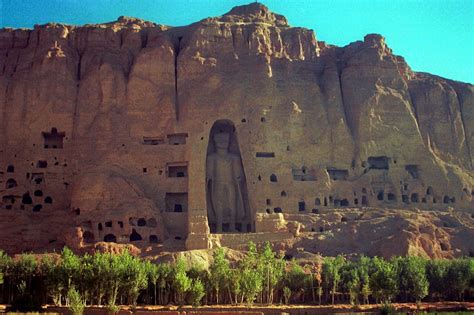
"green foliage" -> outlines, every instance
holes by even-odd
[[[283,288],[283,296],[284,302],[285,304],[289,304],[290,299],[291,295],[291,289],[286,286],[284,287]]]
[[[263,250],[259,257],[259,261],[258,265],[262,278],[263,282],[264,292],[265,301],[269,304],[273,303],[274,292],[276,285],[282,280],[284,272],[285,267],[285,263],[282,257],[277,257],[271,246],[269,242],[266,242]]]
[[[66,297],[66,305],[69,305],[69,301],[67,297],[67,293],[74,284],[75,277],[78,277],[80,274],[80,269],[81,263],[80,258],[73,253],[68,247],[64,247],[61,254],[61,262],[59,265],[57,270],[61,287],[63,288],[64,292],[63,292]]]
[[[339,284],[341,280],[341,270],[344,264],[344,258],[340,255],[336,257],[325,257],[323,265],[323,271],[322,269],[324,282],[327,291],[328,290],[331,294],[332,298],[332,304],[334,304],[335,296],[337,292]]]
[[[348,261],[343,264],[341,268],[341,276],[342,282],[341,280],[342,285],[341,286],[344,291],[345,292],[349,293],[350,301],[351,305],[355,305],[359,304],[359,296],[361,292],[361,282],[358,262],[352,262]]]
[[[11,265],[12,264],[12,260],[6,253],[1,250],[0,251],[0,284],[3,284],[4,280],[4,277],[7,273],[8,269]]]
[[[186,271],[186,265],[184,260],[180,257],[177,261],[175,267],[175,272],[173,282],[173,289],[175,290],[177,297],[177,303],[180,305],[184,305],[186,293],[190,290],[191,286],[191,279],[187,276]]]
[[[9,268],[12,264],[12,258],[7,255],[3,250],[0,250],[0,272],[4,274],[6,274]]]
[[[426,273],[426,261],[420,257],[408,256],[406,257],[398,257],[394,259],[398,281],[399,291],[407,296],[411,297],[417,302],[421,301],[424,297],[428,295],[428,281]]]
[[[82,315],[84,311],[85,307],[85,301],[80,294],[75,288],[71,287],[68,291],[67,295],[69,302],[69,309],[73,314],[74,315]]]
[[[389,303],[393,297],[397,294],[397,277],[395,265],[392,262],[383,260],[383,259],[376,257],[372,261],[372,275],[370,278],[370,287],[377,301],[381,301],[384,303]]]
[[[63,288],[59,271],[59,262],[48,255],[44,255],[42,259],[40,265],[40,273],[44,276],[45,280],[44,281],[47,293],[50,298],[52,298],[55,305],[61,305],[61,299]]]
[[[473,268],[472,259],[462,258],[463,259],[451,260],[447,268],[444,280],[449,293],[452,298],[458,300],[463,300],[463,293],[468,289],[471,282],[474,276]]]
[[[389,302],[384,302],[380,307],[380,314],[383,315],[395,314],[396,311],[393,305]]]
[[[195,307],[199,306],[201,303],[201,301],[205,295],[205,289],[203,284],[200,279],[194,279],[189,290],[189,299],[192,305]]]
[[[109,314],[117,314],[119,312],[120,308],[120,307],[114,304],[108,304],[107,303],[106,308]]]
[[[210,276],[209,278],[211,286],[215,293],[216,299],[216,304],[219,304],[221,291],[222,292],[229,287],[231,274],[230,270],[230,266],[228,261],[225,257],[225,253],[223,248],[217,248],[213,255],[213,262],[210,267]]]
[[[249,242],[248,246],[248,250],[244,259],[240,262],[239,266],[240,272],[239,281],[240,279],[241,303],[244,299],[249,305],[254,303],[256,298],[257,294],[261,292],[263,287],[262,286],[263,279],[259,262],[258,252],[255,243]]]
[[[397,257],[387,261],[378,257],[370,258],[363,256],[356,260],[346,260],[341,256],[324,258],[323,263],[316,261],[310,265],[299,266],[295,261],[287,262],[272,249],[269,242],[259,249],[251,241],[243,258],[237,262],[229,263],[224,249],[217,249],[214,253],[214,259],[208,270],[195,265],[188,269],[183,259],[179,258],[175,264],[155,264],[148,260],[135,257],[126,251],[120,254],[100,253],[78,256],[65,247],[60,255],[43,255],[39,264],[33,254],[23,254],[13,259],[0,250],[0,282],[5,282],[0,288],[12,306],[12,310],[34,310],[39,307],[42,298],[46,297],[56,305],[68,305],[71,309],[89,304],[107,305],[111,313],[117,312],[116,303],[124,303],[134,306],[139,302],[165,305],[169,303],[183,305],[186,301],[198,307],[201,303],[212,304],[273,303],[277,301],[303,303],[310,300],[321,303],[335,303],[335,295],[354,305],[361,303],[367,304],[370,300],[383,303],[382,310],[387,309],[391,301],[420,301],[428,295],[431,300],[472,298],[472,289],[474,281],[474,258],[463,258],[448,260],[429,260],[417,257]]]
[[[41,311],[41,304],[37,298],[31,294],[30,294],[26,280],[20,280],[17,286],[17,290],[18,294],[15,297],[8,309],[9,312],[15,311],[22,312],[26,312]]]
[[[148,281],[147,267],[147,263],[142,262],[141,260],[131,255],[127,252],[119,256],[121,258],[120,261],[122,274],[120,276],[120,288],[126,297],[128,304],[135,305],[140,292],[147,287]]]
[[[158,301],[159,304],[167,304],[169,299],[168,293],[170,292],[172,288],[173,268],[170,264],[164,263],[166,264],[159,264],[157,268],[158,278],[157,282],[157,286],[159,290]]]
[[[434,298],[440,299],[443,295],[446,290],[446,286],[445,279],[449,262],[450,261],[445,260],[441,260],[435,259],[437,260],[430,260],[427,262],[426,269],[427,278],[429,283],[429,293],[433,299]]]
[[[289,287],[292,293],[297,296],[304,296],[305,292],[308,291],[309,285],[311,280],[309,275],[305,273],[304,269],[293,261],[291,261],[287,271],[284,275],[283,280],[285,286]]]
[[[242,272],[240,280],[241,280],[241,285],[243,297],[244,297],[246,302],[250,305],[254,303],[256,298],[257,294],[262,291],[262,283],[263,281],[262,276],[259,272],[255,272],[255,270],[249,268],[245,268]]]
[[[37,265],[35,257],[31,254],[22,254],[19,259],[15,262],[14,263],[13,268],[13,272],[14,274],[22,279],[25,279],[34,275]]]

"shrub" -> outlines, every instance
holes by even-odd
[[[67,295],[69,302],[69,309],[73,314],[74,315],[82,315],[84,311],[85,305],[85,301],[81,296],[79,292],[74,288],[70,288],[68,291]]]

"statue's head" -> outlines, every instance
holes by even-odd
[[[230,136],[229,133],[223,132],[218,133],[214,134],[214,141],[216,148],[224,149],[228,149],[229,145]]]

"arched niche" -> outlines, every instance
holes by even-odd
[[[248,193],[245,173],[242,162],[240,150],[234,124],[228,120],[218,120],[214,124],[210,132],[207,152],[206,165],[206,194],[208,221],[211,233],[219,233],[228,232],[232,233],[247,232],[253,232],[253,214],[249,207],[248,198]]]

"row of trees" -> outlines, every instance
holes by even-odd
[[[378,258],[361,257],[356,260],[347,260],[341,256],[325,258],[303,266],[277,255],[268,243],[260,250],[250,242],[246,254],[240,261],[231,263],[226,257],[224,248],[215,250],[213,262],[207,270],[198,266],[187,267],[185,261],[179,258],[175,264],[154,264],[148,260],[135,257],[126,252],[121,254],[97,253],[90,255],[78,256],[65,247],[60,256],[44,255],[39,259],[30,254],[24,254],[14,259],[0,251],[0,282],[2,302],[26,305],[34,300],[38,303],[52,302],[57,305],[68,305],[72,300],[92,304],[113,306],[117,304],[135,305],[139,303],[154,304],[191,304],[292,303],[332,303],[341,302],[355,304],[375,302],[406,301],[420,301],[426,298],[433,300],[459,300],[472,297],[474,288],[474,260],[469,258],[449,260],[429,260],[417,257],[396,257],[390,260]]]

